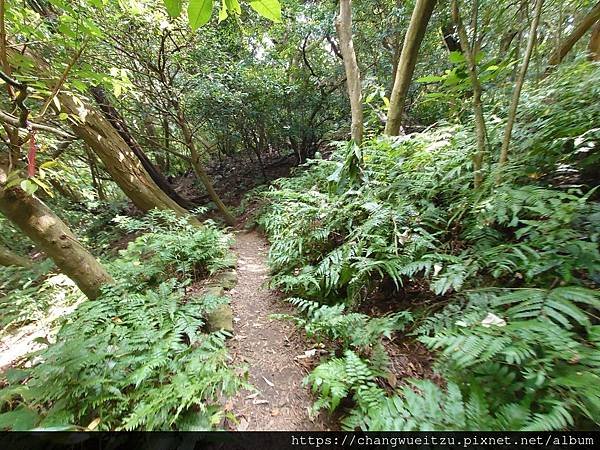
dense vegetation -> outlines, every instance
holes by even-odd
[[[597,429],[600,424],[600,206],[598,188],[600,133],[600,3],[584,0],[467,2],[458,0],[275,1],[124,0],[120,1],[0,0],[0,124],[0,337],[8,343],[23,330],[44,330],[45,335],[28,344],[33,351],[0,368],[0,429],[203,430],[223,427],[226,399],[247,386],[244,368],[233,363],[226,350],[230,330],[212,328],[209,317],[228,303],[226,295],[206,286],[235,266],[230,226],[258,226],[269,239],[270,288],[285,293],[296,314],[274,314],[271,319],[291,321],[308,341],[325,351],[304,382],[315,395],[314,411],[339,412],[344,430],[536,430]],[[397,371],[392,360],[400,347],[429,354],[435,365],[409,377]],[[290,177],[272,180],[269,172],[282,165],[297,165]]]
[[[342,145],[328,161],[314,161],[299,177],[277,181],[275,189],[264,194],[269,206],[259,220],[273,241],[270,259],[275,274],[271,284],[303,298],[338,306],[325,306],[293,300],[309,315],[303,324],[310,334],[326,334],[340,341],[343,359],[335,358],[318,367],[308,380],[320,396],[319,406],[334,409],[346,395],[354,398],[356,406],[344,423],[350,428],[361,426],[372,430],[401,429],[560,429],[599,417],[598,327],[594,317],[600,303],[596,288],[600,258],[598,247],[599,206],[585,185],[563,185],[553,166],[586,167],[591,158],[563,151],[553,154],[543,143],[577,141],[584,145],[590,117],[598,115],[598,71],[583,62],[555,75],[527,93],[528,104],[520,112],[520,127],[512,145],[517,156],[499,186],[491,174],[478,191],[470,188],[471,163],[467,149],[473,132],[468,126],[447,126],[397,139],[380,138],[365,142],[361,149],[362,165],[358,165],[356,147]],[[423,398],[390,396],[373,382],[383,374],[379,338],[401,328],[439,354],[438,369],[448,383],[443,394],[435,384],[416,383]],[[345,314],[340,305],[356,306],[370,299],[375,289],[388,281],[386,294],[411,310],[415,321],[410,329],[389,315],[370,326],[356,313]],[[563,115],[575,100],[581,109],[581,124],[572,116],[568,135],[562,127]],[[543,129],[528,121],[542,108],[546,108]],[[546,88],[562,79],[559,92]],[[543,168],[536,153],[541,146],[544,152]]]

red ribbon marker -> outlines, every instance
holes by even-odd
[[[37,146],[35,140],[35,133],[28,123],[28,128],[30,131],[29,149],[28,156],[28,177],[35,177],[36,165],[36,158]]]

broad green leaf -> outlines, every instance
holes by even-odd
[[[241,7],[238,0],[224,0],[224,4],[225,4],[228,11],[237,14],[241,14]]]
[[[190,26],[194,31],[201,27],[209,21],[212,13],[213,4],[213,0],[190,0],[188,7],[188,18]]]
[[[443,81],[444,79],[444,77],[440,76],[431,75],[423,77],[417,79],[416,81],[420,83],[429,83]]]
[[[170,16],[175,18],[180,16],[182,9],[183,4],[183,0],[163,0],[168,13]]]
[[[249,2],[251,7],[259,14],[264,17],[272,21],[277,23],[281,22],[281,6],[278,0],[254,0]]]
[[[228,16],[227,7],[224,1],[221,6],[221,8],[219,12],[218,21],[219,23],[227,19]]]
[[[466,59],[462,53],[457,51],[452,51],[454,52],[450,52],[448,56],[451,63],[456,64],[460,63],[465,62]]]
[[[20,184],[21,189],[23,189],[28,195],[32,195],[37,191],[38,187],[38,185],[33,182],[29,180],[23,180]]]

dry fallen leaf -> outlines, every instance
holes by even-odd
[[[95,429],[99,424],[101,422],[101,418],[99,417],[95,419],[86,427],[86,429],[91,431]]]
[[[267,384],[272,387],[276,386],[273,384],[275,383],[273,383],[266,378],[267,377],[262,376],[262,377]]]
[[[242,418],[239,423],[238,427],[237,428],[238,431],[247,431],[247,430],[249,426],[249,421],[244,418]]]
[[[396,375],[390,372],[386,375],[386,378],[391,387],[396,387],[397,383],[397,379]]]

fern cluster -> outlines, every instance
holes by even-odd
[[[0,335],[30,323],[57,319],[64,309],[68,309],[82,300],[83,296],[81,292],[71,280],[63,274],[57,273],[55,268],[51,261],[47,260],[37,263],[30,268],[2,267],[3,276],[0,282]],[[52,310],[56,310],[53,314]]]
[[[316,302],[297,298],[291,298],[287,300],[302,312],[302,316],[272,315],[276,318],[292,320],[298,326],[303,327],[308,336],[322,341],[327,339],[340,341],[343,348],[365,348],[378,343],[381,337],[390,338],[393,332],[403,329],[407,322],[411,321],[411,313],[404,311],[378,318],[372,318],[367,315],[355,312],[345,313],[346,306],[341,303],[333,306],[323,305]]]
[[[185,217],[178,217],[167,211],[153,210],[140,219],[120,216],[115,219],[119,227],[128,232],[144,233],[128,244],[127,249],[120,252],[120,257],[110,263],[111,271],[129,285],[131,289],[156,284],[172,278],[193,280],[232,266],[234,261],[229,249],[231,242],[231,237],[219,230],[213,222],[205,222],[201,228],[191,225]]]
[[[338,406],[341,394],[355,400],[348,424],[368,429],[418,429],[421,416],[426,429],[561,429],[600,421],[598,387],[598,326],[600,266],[600,206],[590,173],[598,169],[599,134],[590,127],[589,117],[597,116],[598,66],[580,62],[526,93],[514,137],[511,164],[503,170],[498,184],[496,161],[490,162],[484,184],[476,190],[472,186],[472,129],[450,125],[398,138],[376,137],[361,146],[341,145],[329,161],[312,161],[301,175],[279,181],[261,198],[268,203],[259,221],[273,242],[270,257],[274,285],[291,294],[317,303],[294,301],[309,317],[296,321],[311,334],[337,339],[372,369],[368,356],[353,348],[347,329],[367,330],[368,319],[347,310],[368,298],[375,287],[388,286],[380,292],[405,299],[416,292],[428,307],[412,312],[417,319],[412,334],[438,354],[437,369],[449,383],[445,389],[423,382],[411,382],[394,394],[381,393],[377,408],[367,409],[356,394],[371,387],[372,377],[358,384],[346,383],[346,357],[323,363],[310,378],[313,388],[321,392],[320,406]],[[502,123],[491,121],[490,144],[496,146],[496,126]]]
[[[163,212],[151,212],[146,218],[126,221],[126,227],[152,231],[140,236],[109,265],[117,281],[105,289],[102,296],[94,301],[83,302],[66,319],[54,341],[45,348],[30,355],[31,367],[9,374],[7,387],[0,391],[0,428],[25,429],[37,428],[48,429],[152,430],[208,430],[216,427],[224,416],[219,403],[246,382],[229,366],[224,333],[206,333],[204,329],[206,314],[228,299],[203,296],[186,296],[183,287],[194,276],[215,271],[231,263],[228,251],[229,238],[208,222],[203,228],[188,227],[184,220]]]

